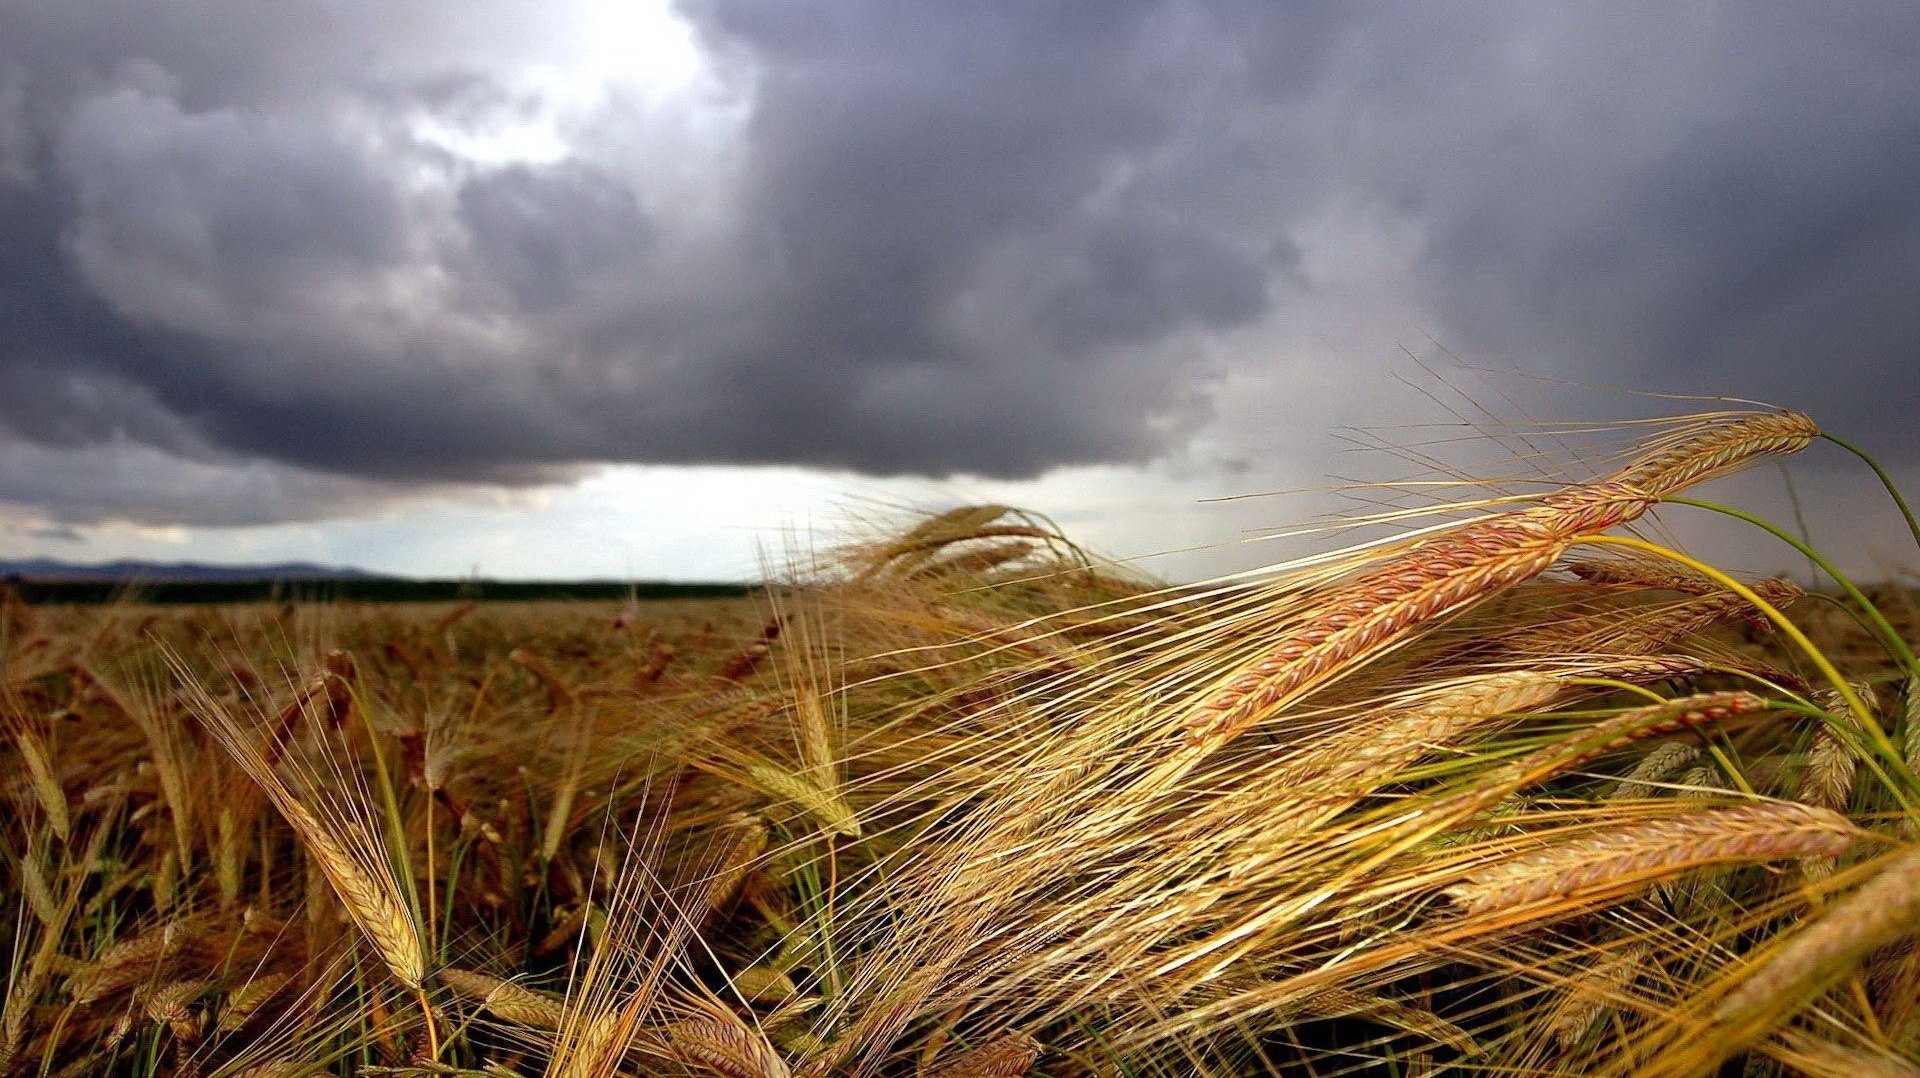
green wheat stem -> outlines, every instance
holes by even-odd
[[[1768,520],[1738,508],[1708,501],[1679,496],[1672,496],[1661,499],[1666,502],[1710,510],[1736,518],[1761,528],[1797,549],[1835,581],[1873,624],[1875,633],[1890,652],[1913,675],[1920,676],[1920,661],[1895,628],[1858,587],[1827,558],[1814,548]]]
[[[1915,513],[1891,477],[1875,458],[1859,447],[1833,434],[1822,431],[1819,436],[1858,457],[1874,472],[1900,510],[1916,544],[1920,546],[1920,520],[1916,519]]]
[[[1789,466],[1783,459],[1778,465],[1783,485],[1789,500],[1798,534],[1809,549],[1813,543],[1810,527]],[[1813,560],[1809,555],[1809,580],[1817,585],[1818,570]]]
[[[1881,757],[1892,766],[1901,781],[1897,784],[1878,755],[1863,754],[1865,764],[1885,783],[1907,813],[1916,809],[1902,787],[1920,787],[1919,783],[1905,761],[1903,751],[1895,745],[1870,708],[1829,659],[1791,619],[1744,584],[1711,565],[1673,549],[1635,537],[1602,534],[1582,537],[1581,544],[1621,546],[1675,562],[1702,574],[1737,595],[1758,610],[1804,653],[1835,690]],[[1833,716],[1823,716],[1830,723]]]

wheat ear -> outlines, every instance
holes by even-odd
[[[704,879],[701,898],[694,908],[711,912],[720,910],[732,899],[766,850],[769,839],[768,830],[764,821],[750,814],[733,812],[719,824],[716,844],[721,847],[711,870]]]
[[[1652,949],[1646,944],[1633,944],[1568,981],[1559,1005],[1548,1028],[1549,1034],[1563,1052],[1574,1048],[1617,1001],[1642,971]]]
[[[234,989],[228,996],[216,1027],[216,1032],[230,1032],[244,1027],[265,1004],[291,984],[294,978],[291,974],[278,973],[258,977]]]
[[[111,946],[70,984],[74,1002],[82,1006],[93,1004],[113,993],[157,976],[178,950],[197,940],[197,932],[178,922],[169,922]]]
[[[1677,437],[1641,456],[1610,478],[1614,481],[1624,483],[1661,498],[1706,480],[1729,473],[1762,456],[1793,453],[1807,447],[1820,433],[1817,423],[1803,413],[1787,411],[1744,415],[1684,429]]]
[[[411,989],[421,989],[425,975],[423,948],[414,920],[394,895],[392,887],[381,883],[337,840],[316,815],[288,791],[269,787],[267,792],[298,835],[351,918],[364,933],[393,974]]]
[[[559,1031],[566,1018],[566,1009],[560,1000],[509,981],[478,972],[449,968],[437,972],[438,979],[461,995],[473,999],[494,1016],[527,1028],[551,1031]]]
[[[1759,862],[1790,857],[1836,856],[1849,848],[1862,834],[1845,816],[1827,809],[1783,802],[1698,811],[1677,817],[1620,827],[1591,837],[1557,843],[1496,862],[1442,892],[1467,914],[1484,914],[1540,901],[1593,892],[1611,893],[1647,886],[1672,876],[1706,866]]]
[[[1802,1078],[1920,1078],[1920,1067],[1892,1055],[1872,1053],[1833,1042],[1796,1030],[1787,1030],[1779,1036],[1780,1048],[1767,1047],[1768,1054],[1787,1064]]]
[[[1610,800],[1644,798],[1652,795],[1658,783],[1693,763],[1701,753],[1697,747],[1677,741],[1657,745],[1643,757],[1626,776],[1622,778],[1606,796]]]
[[[424,948],[415,918],[400,898],[400,886],[391,865],[383,863],[384,844],[374,835],[364,833],[362,822],[349,817],[339,820],[344,828],[359,832],[361,851],[351,850],[276,770],[271,758],[201,686],[192,682],[196,707],[210,733],[260,788],[288,822],[349,915],[397,979],[418,992],[425,981]],[[329,655],[330,666],[345,663]]]
[[[742,771],[749,784],[778,799],[784,805],[798,808],[830,831],[845,836],[857,838],[862,833],[856,812],[838,792],[826,789],[772,761],[757,759],[746,763]]]
[[[1187,723],[1190,743],[1215,745],[1230,739],[1267,711],[1312,690],[1395,641],[1416,626],[1453,613],[1545,571],[1581,538],[1639,518],[1662,497],[1711,477],[1727,473],[1763,455],[1798,451],[1820,432],[1810,419],[1797,413],[1769,413],[1714,421],[1691,429],[1645,453],[1605,481],[1548,496],[1537,506],[1505,512],[1418,542],[1401,555],[1337,588],[1308,620],[1287,632],[1253,665],[1211,691]]]
[[[64,792],[57,778],[46,742],[31,722],[23,715],[17,716],[9,705],[6,715],[8,730],[12,735],[28,776],[30,786],[51,828],[63,844],[68,840],[70,827],[70,811]]]
[[[1027,1033],[1011,1032],[999,1036],[949,1062],[923,1073],[923,1078],[1020,1078],[1028,1073],[1041,1052],[1040,1044]]]
[[[780,1003],[795,998],[799,993],[798,986],[787,973],[773,968],[756,966],[741,970],[731,975],[731,988],[746,1000],[758,1003]]]
[[[1904,726],[1901,749],[1904,761],[1910,770],[1920,771],[1920,675],[1907,678],[1903,688],[1902,722]],[[1920,812],[1908,812],[1898,821],[1897,828],[1902,835],[1909,839],[1920,838]]]
[[[1546,570],[1581,537],[1638,518],[1654,501],[1639,491],[1616,485],[1603,485],[1551,495],[1538,506],[1502,513],[1420,542],[1396,558],[1339,586],[1299,625],[1287,631],[1256,663],[1211,691],[1187,723],[1190,742],[1216,745],[1232,738],[1266,712],[1318,687],[1420,625],[1457,612]]]
[[[1871,951],[1920,929],[1920,848],[1909,848],[1881,859],[1868,881],[1846,897],[1822,909],[1780,945],[1765,952],[1736,972],[1707,1016],[1708,1034],[1669,1049],[1668,1058],[1687,1055],[1690,1048],[1708,1044],[1720,1059],[1766,1034],[1800,1002],[1848,975]]]
[[[669,1053],[683,1063],[704,1068],[727,1078],[790,1078],[791,1072],[783,1060],[759,1033],[736,1020],[702,1017],[675,1022],[665,1027],[663,1035]]]

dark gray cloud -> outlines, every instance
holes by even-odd
[[[240,3],[49,5],[0,0],[10,30],[0,54],[0,499],[67,521],[253,522],[362,511],[382,498],[462,485],[555,483],[599,462],[790,463],[890,474],[1031,476],[1068,463],[1148,461],[1210,430],[1210,443],[1243,455],[1264,436],[1220,395],[1245,380],[1264,334],[1280,337],[1330,299],[1312,245],[1371,228],[1400,237],[1407,271],[1379,292],[1459,352],[1598,382],[1769,397],[1883,441],[1897,458],[1920,463],[1907,412],[1920,395],[1920,60],[1920,19],[1908,5],[1858,5],[1780,17],[1729,8],[1253,4],[1219,0],[1103,5],[688,0],[680,6],[712,70],[707,81],[664,100],[614,86],[584,105],[537,78],[570,56],[564,7],[353,2],[289,12]],[[529,157],[465,146],[541,124],[556,145]],[[1319,413],[1281,388],[1289,417]]]

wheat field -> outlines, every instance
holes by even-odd
[[[1776,524],[1783,553],[1829,570],[1814,590],[1697,560],[1662,538],[1661,513],[1739,511],[1696,500],[1696,486],[1827,437],[1805,415],[1753,410],[1622,427],[1619,450],[1565,462],[1559,483],[1443,504],[1407,498],[1376,514],[1382,536],[1234,580],[1174,588],[1085,551],[1043,518],[999,505],[950,509],[794,559],[779,584],[747,599],[641,603],[30,605],[8,595],[0,644],[0,840],[6,923],[0,1074],[727,1076],[1649,1075],[1920,1075],[1920,614],[1905,590],[1857,587]]]

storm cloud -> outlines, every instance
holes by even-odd
[[[0,60],[0,499],[57,522],[256,523],[362,513],[385,500],[456,488],[563,483],[604,462],[787,464],[887,475],[1030,477],[1069,465],[1150,462],[1202,440],[1240,455],[1260,441],[1258,412],[1364,418],[1335,375],[1284,383],[1269,402],[1235,390],[1262,376],[1262,343],[1330,320],[1329,237],[1386,236],[1398,274],[1339,286],[1341,318],[1391,306],[1456,351],[1584,381],[1769,398],[1920,461],[1909,415],[1920,389],[1920,17],[1905,3],[1769,13],[1717,6],[1297,5],[1201,0],[1111,5],[688,0],[677,8],[700,62],[692,78],[643,92],[613,74],[570,85],[565,5],[336,4],[276,10],[241,3],[49,5],[0,0],[9,29]]]

